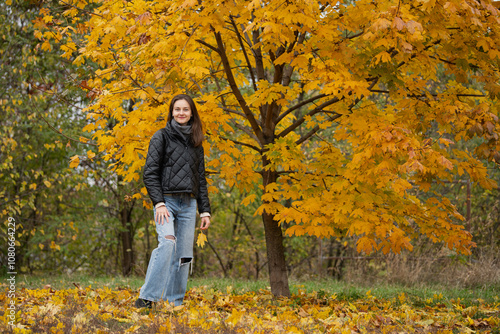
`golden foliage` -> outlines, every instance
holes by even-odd
[[[384,333],[417,332],[434,333],[491,331],[500,327],[498,303],[487,303],[480,299],[474,306],[466,306],[459,300],[444,301],[440,294],[419,302],[418,308],[403,292],[396,298],[386,300],[377,298],[368,291],[365,297],[352,301],[338,300],[336,294],[308,293],[300,289],[289,298],[273,298],[269,291],[234,293],[230,286],[226,293],[201,287],[189,290],[183,306],[173,307],[163,302],[157,303],[151,311],[133,308],[133,303],[138,296],[137,292],[126,289],[112,290],[108,288],[82,288],[75,284],[75,289],[55,290],[49,287],[42,289],[23,289],[17,293],[15,326],[10,328],[6,316],[2,317],[0,328],[1,332],[26,333],[46,332],[51,333],[124,333],[265,333],[358,333],[367,332]],[[6,305],[6,294],[0,294],[0,300]]]
[[[425,201],[416,197],[416,191],[429,191],[432,182],[451,181],[457,175],[467,175],[472,181],[485,188],[497,186],[488,176],[483,159],[500,162],[498,108],[497,100],[500,95],[500,15],[490,1],[450,0],[444,5],[433,0],[401,2],[365,0],[329,3],[304,0],[290,2],[236,1],[103,1],[93,4],[84,0],[72,0],[62,19],[42,10],[35,35],[44,43],[50,39],[61,40],[63,55],[77,64],[95,63],[99,67],[94,77],[81,84],[93,102],[86,109],[89,124],[86,128],[98,143],[101,157],[115,160],[114,169],[126,181],[137,180],[143,164],[149,137],[165,124],[166,104],[174,94],[187,91],[195,94],[210,143],[208,168],[219,173],[228,185],[247,191],[263,188],[262,205],[256,213],[270,213],[278,222],[290,224],[287,234],[338,237],[348,234],[357,238],[359,252],[412,250],[411,239],[421,234],[466,254],[475,243],[460,222],[464,218],[449,200],[435,194]],[[461,144],[475,141],[475,149],[472,153]],[[78,27],[78,32],[65,26],[66,19]],[[242,204],[249,204],[254,198],[249,196]],[[86,15],[84,24],[78,12]],[[72,158],[72,167],[79,161]]]

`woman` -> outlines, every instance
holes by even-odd
[[[193,247],[197,206],[201,219],[201,229],[207,229],[210,225],[210,208],[205,173],[202,124],[194,102],[190,96],[182,94],[174,97],[171,102],[166,127],[156,132],[151,138],[143,174],[144,183],[154,206],[154,216],[159,243],[157,248],[152,252],[146,275],[145,282],[141,289],[139,299],[135,302],[136,307],[151,308],[152,303],[162,299],[177,306],[182,304],[186,289],[189,270],[193,260]]]

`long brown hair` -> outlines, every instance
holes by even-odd
[[[201,145],[204,138],[201,120],[194,101],[189,95],[184,94],[180,94],[173,97],[170,103],[169,109],[169,113],[167,119],[169,123],[173,118],[173,110],[175,102],[180,101],[178,100],[183,100],[187,101],[191,109],[192,116],[188,123],[192,125],[192,132],[191,136],[194,146],[197,147]]]

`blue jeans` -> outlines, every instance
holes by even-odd
[[[170,215],[168,223],[161,225],[156,222],[156,229],[158,237],[158,247],[152,251],[146,275],[145,282],[140,291],[140,298],[155,302],[161,300],[167,301],[177,306],[181,305],[186,292],[189,269],[193,259],[193,248],[195,229],[197,204],[196,199],[187,194],[175,194],[177,195],[164,196],[165,204]]]

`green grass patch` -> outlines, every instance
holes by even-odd
[[[298,281],[290,280],[289,284],[292,295],[315,293],[320,298],[335,298],[339,300],[353,301],[370,297],[381,299],[405,302],[418,306],[425,305],[434,305],[442,303],[451,305],[459,300],[462,305],[469,306],[475,305],[480,300],[489,303],[500,302],[500,286],[493,285],[488,287],[472,288],[448,287],[436,285],[406,286],[382,284],[370,285],[356,285],[344,282],[323,279],[319,280]],[[76,286],[84,288],[89,287],[96,289],[106,287],[111,289],[126,288],[138,291],[144,282],[144,278],[136,276],[129,277],[119,276],[93,276],[81,274],[51,276],[37,274],[39,275],[17,275],[16,280],[17,289],[23,288],[34,289],[42,289],[48,287],[57,290],[72,288]],[[188,282],[188,289],[194,287],[202,287],[211,290],[234,294],[243,294],[247,292],[265,290],[270,291],[269,282],[265,280],[249,280],[226,278],[211,278],[190,278]],[[1,285],[6,286],[5,277]]]
[[[118,276],[92,276],[85,274],[61,275],[38,274],[34,275],[21,274],[16,276],[16,288],[41,289],[48,287],[57,290],[74,288],[76,286],[84,288],[88,287],[95,288],[100,288],[107,287],[111,289],[123,288],[138,289],[142,286],[144,279],[141,277],[134,276],[130,277]]]

